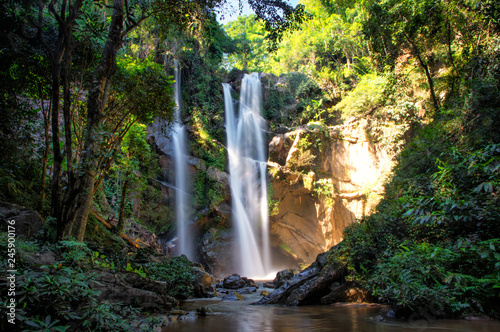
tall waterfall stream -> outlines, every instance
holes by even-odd
[[[261,115],[261,89],[259,76],[256,72],[249,75],[245,75],[242,82],[238,112],[237,112],[231,93],[231,86],[223,83],[226,119],[227,151],[228,149],[233,226],[236,230],[235,257],[236,272],[245,276],[263,278],[270,272],[269,233],[267,194],[267,160],[262,131],[265,125],[265,121]]]

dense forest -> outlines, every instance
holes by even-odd
[[[173,171],[162,167],[157,146],[149,134],[157,121],[171,122],[175,107],[172,84],[174,59],[180,63],[182,82],[182,121],[188,129],[190,154],[220,172],[227,170],[222,83],[229,82],[236,87],[244,73],[260,72],[266,91],[262,109],[270,133],[282,133],[310,124],[323,128],[368,118],[367,135],[397,156],[384,187],[383,198],[373,211],[345,229],[342,242],[328,251],[328,265],[346,267],[345,279],[369,291],[375,301],[390,305],[400,318],[432,311],[432,316],[460,318],[479,315],[500,319],[500,4],[494,0],[357,0],[301,0],[295,8],[280,0],[247,0],[255,14],[239,16],[223,26],[217,19],[239,10],[240,1],[112,0],[5,0],[0,6],[0,92],[0,202],[2,263],[0,274],[8,287],[12,269],[15,273],[15,328],[36,331],[147,331],[164,323],[150,312],[167,312],[185,298],[208,295],[197,282],[206,275],[202,266],[183,257],[164,256],[153,243],[139,243],[134,232],[172,235],[175,231],[174,212],[165,200],[159,183]],[[134,302],[114,305],[102,300],[98,286],[105,277],[124,272],[137,275],[151,288],[164,287],[164,302],[145,308]],[[228,194],[223,186],[201,171],[193,180],[193,207],[199,211],[217,206]],[[316,160],[311,151],[322,147],[306,139],[299,144],[301,154],[292,171],[305,175]],[[14,326],[8,320],[13,294],[3,285],[0,295],[3,331]],[[28,210],[41,220],[41,226],[15,224],[17,217]],[[331,195],[333,191],[326,182],[316,181],[317,195]],[[228,228],[230,221],[208,218],[206,227]]]

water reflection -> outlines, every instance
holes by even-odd
[[[442,331],[469,331],[473,332],[500,331],[500,323],[493,321],[437,320],[416,322],[402,321],[387,321],[379,322],[373,319],[379,314],[380,306],[365,306],[347,305],[325,306],[289,307],[267,305],[263,306],[249,305],[250,301],[224,302],[218,301],[206,302],[193,302],[184,309],[191,310],[202,305],[210,307],[213,312],[206,317],[198,318],[197,320],[177,323],[164,328],[163,331],[218,332],[224,331],[247,332],[253,332],[258,331],[262,332],[347,331],[405,332]]]

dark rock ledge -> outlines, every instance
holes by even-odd
[[[344,265],[338,264],[327,264],[328,258],[328,253],[321,253],[311,265],[296,275],[290,276],[288,271],[288,280],[283,278],[284,273],[278,273],[279,281],[274,283],[278,286],[271,294],[252,304],[280,304],[290,306],[295,306],[313,304],[330,304],[338,302],[372,302],[372,299],[367,290],[363,289],[353,282],[345,282],[345,276],[347,271]]]

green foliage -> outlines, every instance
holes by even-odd
[[[31,331],[63,331],[76,329],[98,331],[149,331],[153,327],[162,323],[157,319],[149,318],[137,308],[97,301],[98,291],[92,288],[90,284],[99,282],[99,275],[95,271],[104,270],[115,270],[115,262],[126,271],[127,267],[121,262],[124,258],[112,260],[108,257],[83,243],[77,242],[72,240],[59,242],[54,244],[43,244],[33,241],[27,241],[19,237],[16,241],[16,266],[18,270],[16,277],[16,288],[17,300],[16,315],[17,319],[16,324],[20,330]],[[40,253],[45,250],[55,253],[56,263],[50,266],[40,266],[36,268],[25,261],[27,257]],[[3,288],[0,293],[1,313],[5,316],[8,302],[7,288]],[[189,264],[186,259],[182,263],[172,264],[168,266],[177,269],[177,273],[182,273],[183,264]],[[0,246],[6,252],[4,245],[8,241],[1,241]],[[1,233],[0,238],[6,238],[6,233]],[[6,259],[1,265],[6,269]],[[139,272],[144,272],[143,268],[139,267]]]
[[[64,261],[64,264],[70,266],[75,266],[83,263],[84,262],[88,262],[89,258],[92,254],[90,250],[85,243],[75,241],[71,240],[72,241],[61,241],[56,244],[56,249],[57,247],[59,253]]]
[[[279,206],[280,202],[278,200],[274,200],[273,198],[274,194],[273,183],[274,182],[270,181],[268,183],[267,193],[268,209],[268,215],[270,216],[274,216],[278,214],[279,212]]]
[[[44,331],[42,332],[58,331],[63,332],[67,330],[71,326],[64,326],[56,325],[60,322],[57,320],[52,321],[52,319],[50,315],[46,316],[44,320],[40,320],[36,319],[29,321],[24,322],[31,327],[29,331]]]
[[[386,78],[373,74],[367,74],[369,75],[364,75],[354,89],[348,93],[346,97],[342,99],[342,101],[335,106],[335,110],[342,110],[343,116],[347,118],[356,115],[358,115],[364,112],[368,112],[381,105],[384,92],[388,82]]]
[[[172,77],[167,76],[161,65],[147,60],[141,60],[128,56],[124,56],[117,59],[117,68],[113,85],[115,94],[112,95],[114,103],[121,105],[138,120],[143,123],[151,123],[158,116],[167,119],[172,117],[174,106],[174,102],[172,96]]]
[[[146,277],[146,273],[144,271],[142,266],[141,266],[137,269],[132,267],[130,263],[127,263],[126,270],[127,271],[134,272],[138,274],[142,277]]]
[[[498,145],[498,130],[490,125],[498,120],[498,104],[478,102],[496,91],[495,84],[473,93],[462,96],[453,108],[442,108],[436,120],[425,127],[398,157],[398,163],[385,188],[385,197],[378,206],[377,212],[346,228],[339,253],[334,259],[347,265],[351,278],[371,288],[375,295],[388,302],[397,309],[398,314],[407,316],[431,311],[433,316],[461,316],[473,314],[485,314],[497,317],[495,302],[498,296],[498,260],[497,245],[500,232],[498,225],[500,207],[498,199],[499,152]],[[415,110],[411,106],[406,112],[402,106],[395,114],[383,115],[405,85],[404,81],[394,85],[390,76],[389,84],[384,93],[385,105],[375,110],[375,115],[391,119],[396,123],[410,123]],[[478,70],[491,71],[490,66]]]
[[[94,276],[85,273],[77,272],[68,267],[52,267],[51,273],[30,271],[25,271],[18,277],[20,291],[23,295],[19,300],[23,305],[22,317],[27,316],[32,316],[45,317],[49,316],[66,323],[73,320],[79,320],[83,318],[77,314],[76,309],[80,307],[84,308],[95,303],[95,297],[98,293],[89,287],[89,281],[94,280]]]
[[[57,236],[57,222],[56,218],[50,216],[46,217],[45,222],[43,226],[43,230],[45,239],[52,243],[56,242]]]
[[[316,157],[315,153],[317,152],[313,150],[313,142],[310,141],[310,136],[313,136],[305,133],[300,133],[296,135],[301,135],[297,144],[297,150],[293,157],[286,163],[294,170],[302,173],[306,173],[314,164]]]
[[[498,239],[476,244],[464,242],[458,248],[454,246],[445,248],[428,243],[401,245],[401,249],[387,260],[377,266],[369,283],[374,291],[374,295],[382,297],[401,310],[410,310],[414,312],[422,312],[426,309],[432,308],[435,314],[450,316],[456,316],[465,312],[470,313],[484,314],[484,305],[495,300],[495,291],[491,288],[498,284],[499,278],[498,253],[496,253],[494,243],[498,245]],[[484,250],[485,244],[489,244],[492,254],[498,255],[493,259],[486,259],[489,257],[494,258],[488,253],[478,255]],[[479,271],[493,267],[490,274],[486,276]]]
[[[43,207],[45,213],[47,206],[42,205],[40,182],[42,175],[42,158],[44,146],[42,142],[43,122],[41,118],[41,100],[47,98],[49,93],[50,71],[45,55],[37,47],[28,47],[24,44],[15,48],[17,52],[4,50],[0,54],[0,96],[0,138],[3,142],[0,146],[0,154],[3,156],[0,161],[0,200],[16,203],[35,208]],[[7,40],[5,45],[11,44]],[[18,7],[14,12],[22,8]]]
[[[268,55],[268,51],[264,42],[266,35],[265,26],[263,22],[257,19],[256,14],[245,16],[239,16],[236,21],[231,21],[224,26],[224,30],[231,39],[235,49],[229,54],[225,60],[225,66],[229,68],[233,67],[241,70],[258,71],[262,71],[265,64],[265,60]]]
[[[124,249],[127,245],[123,239],[114,231],[110,230],[106,227],[100,222],[91,214],[88,220],[87,229],[84,240],[92,251],[98,251],[110,257],[117,255],[122,256],[118,254]],[[115,257],[113,257],[112,261],[116,261]]]
[[[432,192],[430,195],[418,196],[409,200],[406,206],[408,210],[404,215],[414,223],[427,224],[436,224],[447,229],[451,237],[461,237],[473,233],[483,239],[493,234],[500,234],[500,229],[496,221],[500,219],[500,203],[497,198],[500,186],[498,175],[500,167],[500,147],[496,144],[472,151],[462,151],[454,147],[440,158],[447,158],[446,162],[438,159],[436,163],[438,171],[431,175],[430,188]]]
[[[293,105],[295,102],[295,98],[290,92],[279,89],[272,89],[269,93],[263,104],[263,114],[266,119],[272,121],[278,125],[286,125],[292,123],[297,115],[289,111],[287,112],[284,106],[287,105]]]
[[[202,171],[196,173],[193,183],[194,191],[194,197],[196,200],[198,205],[203,206],[207,205],[207,201],[209,198],[206,193],[207,183],[208,179],[206,173]]]
[[[11,245],[9,248],[9,243],[13,243],[8,241],[9,237],[7,232],[0,232],[0,250],[6,254],[5,259],[0,262],[0,268],[4,268],[4,271],[11,270],[8,267],[8,262],[7,255],[9,252],[8,258],[15,258],[16,267],[21,270],[27,265],[27,259],[29,255],[34,254],[40,251],[40,245],[36,242],[32,240],[27,240],[21,237],[16,237],[15,247]]]
[[[147,274],[151,279],[165,281],[167,284],[167,290],[169,294],[179,299],[185,299],[192,295],[194,289],[193,284],[194,280],[194,276],[192,272],[192,263],[184,256],[179,256],[170,259],[166,262],[158,263],[148,263],[144,265],[144,268],[147,272]]]
[[[220,204],[225,200],[227,195],[226,190],[226,189],[222,183],[214,181],[209,181],[208,186],[208,194],[207,194],[209,201],[209,206],[210,208],[214,208]]]
[[[315,194],[319,197],[323,198],[327,206],[330,206],[334,204],[334,186],[332,180],[333,179],[329,179],[325,178],[326,179],[320,179],[314,183],[314,187],[313,190]]]

